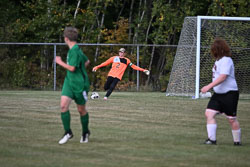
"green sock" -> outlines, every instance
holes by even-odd
[[[61,118],[65,132],[69,132],[70,130],[70,122],[71,116],[70,118],[70,113],[69,111],[65,112],[63,112],[65,113],[61,112]]]
[[[82,126],[82,131],[83,133],[87,133],[89,131],[88,127],[89,121],[89,115],[87,112],[85,115],[80,117]]]

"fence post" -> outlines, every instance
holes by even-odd
[[[56,45],[54,45],[54,59],[53,63],[54,69],[54,91],[56,91],[56,64],[55,60],[56,56]]]
[[[139,45],[137,45],[137,65],[139,68]],[[139,72],[137,69],[137,91],[139,91]]]

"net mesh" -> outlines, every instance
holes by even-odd
[[[212,67],[214,62],[210,55],[210,46],[216,37],[224,38],[230,46],[235,67],[235,74],[240,93],[243,95],[248,96],[250,92],[250,51],[250,21],[243,21],[221,20],[211,20],[201,19],[201,25],[200,68],[200,88],[206,85],[211,82],[212,71]],[[175,58],[170,77],[169,83],[167,89],[167,95],[195,96],[196,63],[196,52],[197,30],[197,17],[188,17],[185,18]]]

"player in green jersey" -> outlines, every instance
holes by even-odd
[[[89,89],[89,81],[87,73],[86,68],[90,62],[86,56],[83,53],[77,44],[78,32],[76,28],[72,27],[66,27],[64,33],[64,42],[68,45],[69,49],[67,56],[67,63],[63,62],[60,56],[56,56],[55,60],[57,64],[58,64],[67,70],[67,73],[65,78],[61,95],[61,105],[60,103],[61,111],[61,117],[65,133],[61,139],[60,138],[59,144],[64,144],[74,136],[70,127],[70,118],[69,105],[73,99],[77,105],[77,108],[79,113],[82,126],[82,136],[79,143],[87,143],[90,133],[88,126],[89,122],[89,116],[87,111],[85,105],[87,101],[87,96]]]

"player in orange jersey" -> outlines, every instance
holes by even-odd
[[[119,56],[114,56],[110,58],[101,64],[97,66],[94,67],[92,71],[94,71],[94,72],[100,68],[108,65],[112,63],[112,67],[108,74],[108,77],[106,82],[104,86],[105,91],[107,91],[106,96],[105,94],[104,100],[108,100],[107,99],[111,94],[117,84],[122,78],[125,71],[128,65],[134,69],[135,70],[141,71],[145,73],[147,75],[151,74],[150,73],[148,70],[141,68],[131,63],[131,61],[127,58],[125,57],[126,51],[124,48],[120,48],[119,52]]]

